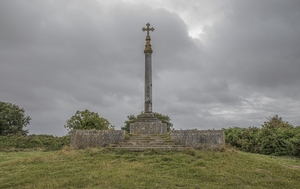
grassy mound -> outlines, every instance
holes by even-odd
[[[223,152],[206,150],[190,150],[179,152],[172,151],[170,152],[152,150],[144,152],[116,151],[111,151],[104,149],[92,149],[73,151],[66,148],[64,150],[52,152],[33,151],[27,152],[0,152],[0,188],[114,188],[300,188],[300,159],[268,156],[242,152],[231,149],[227,149]]]

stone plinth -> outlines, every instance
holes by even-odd
[[[134,122],[136,123],[131,123],[130,126],[130,133],[135,134],[133,133],[144,134],[166,134],[167,130],[167,125],[166,123],[162,123],[162,121],[155,117],[154,118],[154,114],[152,112],[150,113],[145,113]]]
[[[167,129],[167,125],[166,123],[158,122],[135,122],[130,124],[130,133],[135,134],[133,133],[144,134],[166,134]]]

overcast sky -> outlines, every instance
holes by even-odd
[[[267,118],[276,114],[295,126],[300,125],[300,0],[293,0],[209,0],[154,0],[148,1],[130,0],[0,0],[0,101],[9,102],[19,105],[32,119],[28,128],[31,134],[50,134],[61,136],[67,133],[64,124],[78,110],[88,109],[109,120],[118,129],[123,126],[127,116],[131,114],[138,115],[144,108],[144,49],[146,33],[141,30],[148,22],[156,29],[151,34],[153,53],[152,57],[153,71],[153,111],[169,115],[175,129],[218,129],[236,126],[240,127],[261,126]]]

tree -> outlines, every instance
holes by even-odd
[[[14,104],[7,102],[1,102],[0,100],[0,135],[16,134],[20,134],[26,136],[28,132],[28,130],[24,130],[23,128],[30,124],[30,122],[31,118],[29,116],[25,116],[25,110]]]
[[[162,121],[162,122],[167,124],[167,131],[169,131],[173,128],[173,124],[170,122],[171,120],[169,116],[155,112],[153,112],[154,116]],[[139,115],[135,116],[136,115],[130,115],[126,117],[129,119],[124,122],[125,124],[121,129],[126,131],[129,132],[130,132],[130,123],[134,123],[137,119],[143,115],[143,113],[142,111]]]
[[[68,120],[67,120],[65,125],[64,126],[69,132],[70,133],[73,129],[88,130],[92,129],[101,130],[112,130],[115,128],[114,127],[108,120],[104,118],[99,116],[98,113],[92,112],[86,109],[83,111],[76,111],[75,115],[74,115]]]
[[[262,124],[262,128],[269,129],[283,128],[288,129],[293,128],[293,125],[289,124],[287,121],[283,121],[282,118],[283,117],[278,117],[278,115],[275,115],[275,116],[267,118],[268,121],[265,121],[263,125]]]

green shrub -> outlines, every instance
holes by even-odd
[[[296,127],[288,126],[284,125],[284,127],[277,127],[271,124],[271,126],[259,128],[255,127],[241,128],[236,127],[227,129],[225,129],[225,138],[226,144],[230,145],[238,149],[246,152],[257,153],[268,155],[283,156],[293,156],[300,157],[300,126]]]
[[[26,136],[14,135],[8,135],[6,136],[0,136],[0,151],[14,149],[14,150],[35,149],[43,149],[47,151],[58,150],[62,149],[64,145],[69,145],[70,143],[70,137],[68,136],[59,137],[55,137],[51,135],[30,135]]]

